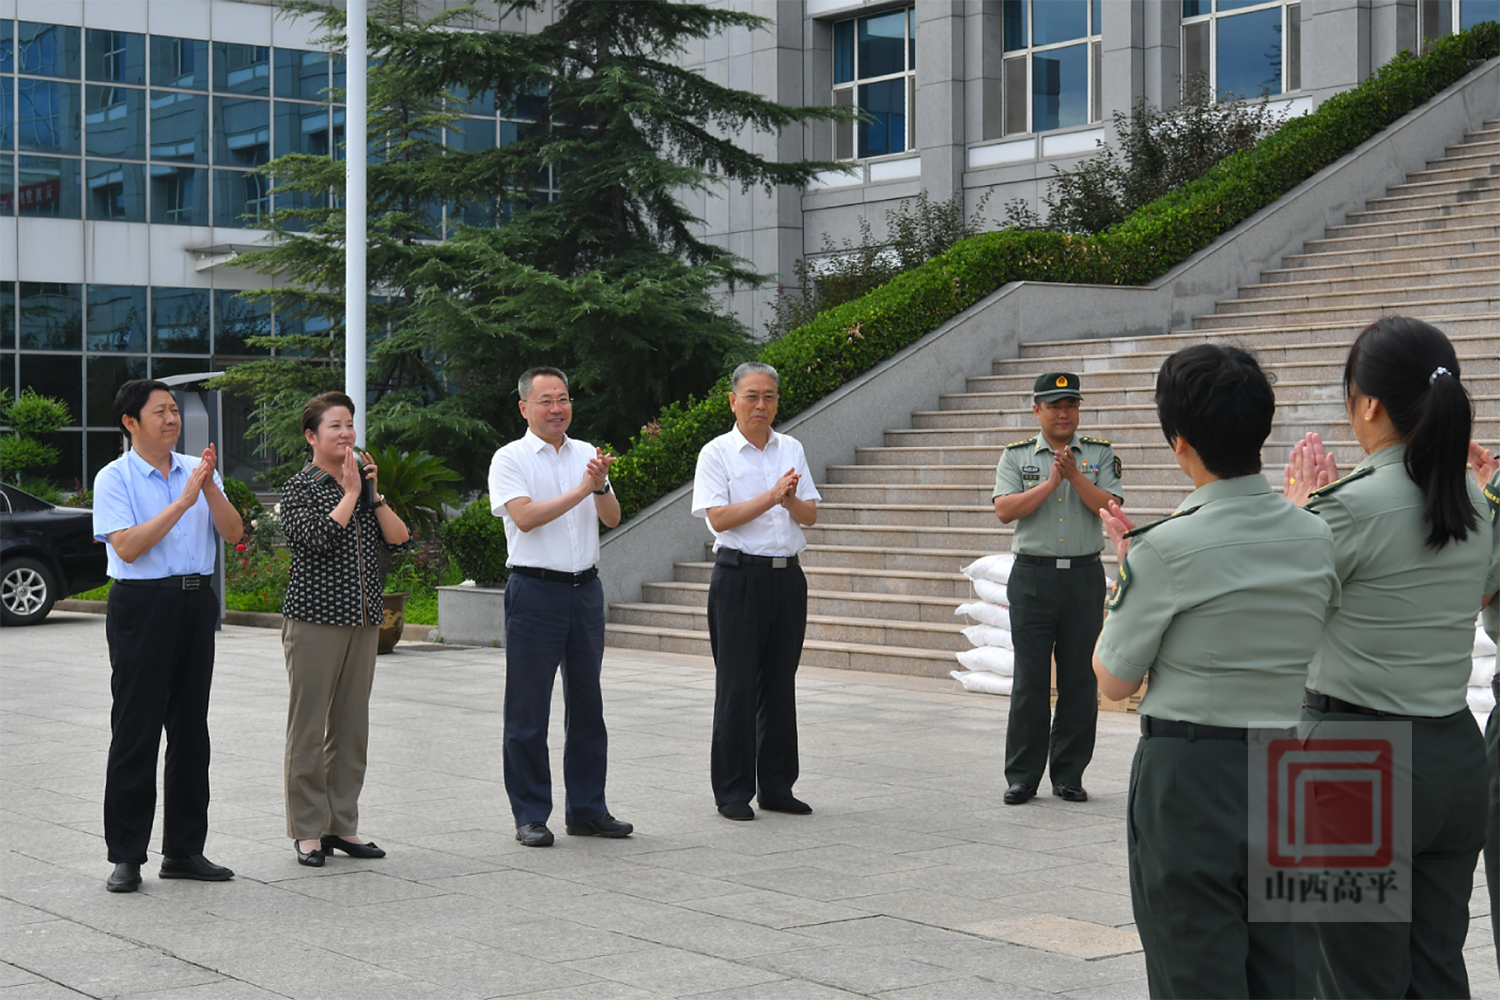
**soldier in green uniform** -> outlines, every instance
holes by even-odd
[[[1032,407],[1042,433],[1007,446],[997,465],[993,500],[1001,523],[1016,523],[1012,548],[1016,558],[1007,584],[1015,664],[1006,740],[1006,804],[1022,804],[1034,796],[1047,769],[1056,795],[1070,802],[1088,801],[1081,780],[1093,754],[1097,721],[1097,690],[1089,660],[1102,623],[1105,579],[1099,554],[1105,543],[1097,512],[1111,502],[1122,502],[1119,461],[1108,441],[1077,435],[1081,397],[1077,374],[1050,372],[1035,380]],[[1051,662],[1055,656],[1058,693],[1055,718],[1049,720]]]
[[[1297,719],[1308,658],[1339,592],[1329,528],[1282,498],[1261,473],[1260,451],[1274,418],[1274,392],[1252,355],[1234,348],[1198,344],[1169,356],[1158,374],[1155,399],[1163,432],[1195,489],[1172,516],[1137,529],[1113,507],[1104,516],[1120,560],[1120,574],[1092,663],[1103,695],[1120,700],[1137,691],[1149,670],[1151,683],[1140,705],[1142,736],[1133,759],[1127,815],[1127,844],[1133,909],[1145,956],[1151,997],[1294,997],[1292,925],[1249,921],[1248,727]]]
[[[1474,870],[1484,841],[1487,787],[1484,741],[1466,702],[1475,616],[1480,610],[1494,552],[1485,498],[1465,473],[1473,410],[1452,344],[1442,332],[1420,320],[1387,316],[1364,330],[1351,347],[1343,377],[1351,428],[1366,456],[1349,475],[1306,495],[1306,484],[1333,474],[1306,459],[1322,447],[1312,436],[1300,459],[1294,451],[1286,494],[1319,516],[1332,530],[1343,601],[1331,616],[1309,664],[1303,714],[1315,739],[1322,720],[1411,725],[1411,922],[1319,922],[1312,925],[1317,938],[1316,992],[1319,997],[1470,996],[1463,954]]]
[[[1500,673],[1490,679],[1496,705],[1491,711],[1485,729],[1486,754],[1488,770],[1488,806],[1484,852],[1487,882],[1490,900],[1490,916],[1498,965],[1500,965]],[[1485,606],[1481,616],[1484,629],[1492,641],[1500,643],[1500,463],[1492,453],[1471,441],[1470,462],[1477,482],[1483,483],[1493,538],[1491,573],[1486,585]]]

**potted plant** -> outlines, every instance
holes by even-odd
[[[460,513],[443,524],[441,532],[444,551],[465,576],[464,585],[437,587],[440,634],[445,642],[468,645],[504,645],[504,586],[508,573],[506,539],[502,520],[491,513],[488,495],[481,495]]]
[[[442,522],[445,504],[455,504],[460,500],[452,485],[462,478],[436,457],[426,452],[407,452],[395,447],[370,450],[370,455],[379,470],[379,488],[391,510],[410,528],[412,539],[409,547],[395,554],[388,566],[382,595],[383,613],[378,652],[390,653],[399,641],[405,622],[405,602],[414,590],[430,585],[427,556]]]

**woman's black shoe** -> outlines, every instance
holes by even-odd
[[[321,839],[321,851],[330,855],[336,850],[341,850],[351,857],[366,859],[376,859],[385,857],[387,853],[372,842],[357,844],[332,835],[324,835]]]
[[[294,849],[296,850],[298,863],[310,867],[322,867],[325,862],[325,855],[321,847],[308,852],[303,852],[300,847],[300,841],[294,840]]]

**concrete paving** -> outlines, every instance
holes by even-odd
[[[233,882],[216,884],[158,880],[154,853],[138,895],[108,895],[100,807],[109,730],[109,670],[101,616],[57,612],[40,627],[4,630],[0,657],[0,1000],[61,997],[242,998],[779,998],[1143,997],[1147,988],[1128,895],[1123,817],[1136,718],[1105,712],[1083,806],[1044,797],[1022,807],[1001,806],[1006,699],[957,691],[952,681],[806,668],[800,674],[801,795],[816,807],[810,818],[761,813],[754,823],[728,823],[715,814],[707,777],[713,674],[703,657],[610,649],[603,680],[611,735],[610,808],[639,831],[626,841],[563,836],[560,787],[553,849],[525,849],[516,844],[500,771],[502,651],[409,643],[379,661],[361,831],[391,852],[383,861],[332,860],[320,871],[298,866],[284,831],[281,760],[287,690],[278,632],[228,626],[219,641],[211,722],[215,748],[208,856],[237,870]],[[1480,872],[1467,961],[1476,996],[1500,998]],[[561,775],[561,705],[554,711],[554,773]]]

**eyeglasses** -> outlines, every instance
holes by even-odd
[[[753,406],[758,404],[762,401],[768,404],[775,405],[780,397],[775,393],[760,394],[756,393],[742,394],[732,393]]]
[[[555,405],[563,407],[570,407],[573,401],[567,396],[561,396],[559,397],[544,397],[534,400],[528,400],[527,402],[533,405],[548,409]]]

